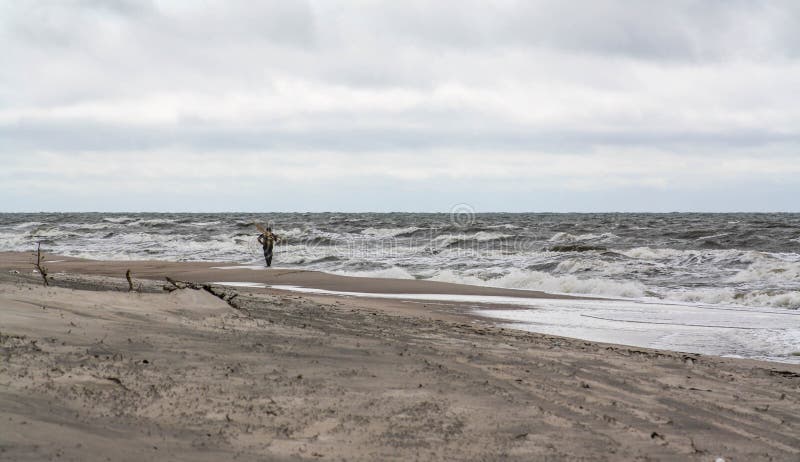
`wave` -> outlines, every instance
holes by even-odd
[[[728,236],[731,234],[729,233],[720,233],[722,234],[717,234],[705,236],[698,237],[694,240],[710,240]]]
[[[100,223],[68,223],[59,225],[60,228],[65,228],[74,230],[77,232],[89,232],[99,230],[116,229],[120,228],[118,224],[113,224],[102,222]]]
[[[776,291],[758,290],[746,292],[739,292],[731,288],[720,288],[718,289],[702,289],[668,294],[665,299],[686,302],[719,305],[737,305],[757,307],[770,307],[794,309],[800,309],[800,291]]]
[[[385,268],[373,270],[357,271],[349,271],[343,270],[331,271],[332,274],[354,277],[392,278],[393,279],[417,279],[408,271],[399,267],[388,267],[390,268]]]
[[[26,222],[18,224],[13,226],[12,229],[19,229],[19,230],[27,228],[36,227],[43,225],[45,224],[42,222],[36,221],[32,221],[34,222]]]
[[[25,236],[18,233],[10,233],[0,232],[0,251],[17,251],[30,250],[33,248],[28,246],[29,242],[32,246],[32,241]]]
[[[511,235],[494,232],[479,231],[471,234],[445,234],[437,236],[433,239],[435,245],[440,248],[454,247],[459,244],[470,243],[485,243],[507,239],[515,237]]]
[[[480,242],[485,242],[497,240],[506,239],[514,237],[512,235],[494,232],[480,231],[471,236],[471,239]]]
[[[120,217],[107,217],[103,218],[104,223],[105,222],[117,224],[122,224],[132,222],[138,220],[135,218],[124,216]]]
[[[740,271],[735,275],[729,278],[729,282],[740,282],[744,283],[751,282],[770,282],[777,283],[796,282],[800,283],[800,263],[794,262],[760,260],[752,264],[745,269]]]
[[[610,262],[597,259],[591,260],[580,258],[573,258],[575,259],[564,260],[558,263],[553,269],[553,273],[563,274],[594,273],[602,274],[603,277],[614,276],[624,277],[630,274],[630,269],[627,265],[616,262]]]
[[[206,222],[182,222],[181,224],[184,226],[200,228],[210,227],[218,225],[222,224],[221,223],[220,221],[210,221]]]
[[[148,219],[146,220],[139,220],[127,223],[127,224],[131,226],[154,227],[166,227],[171,226],[176,224],[176,220],[168,219]]]
[[[710,216],[695,218],[632,215],[621,224],[617,217],[555,216],[488,216],[467,227],[454,227],[448,216],[385,216],[337,214],[285,215],[268,217],[281,225],[275,232],[287,240],[276,249],[276,260],[289,266],[362,276],[436,279],[473,284],[542,290],[552,292],[629,298],[654,297],[684,303],[709,303],[755,305],[797,308],[797,294],[800,290],[800,215],[769,217],[762,222],[747,217],[730,224],[731,217]],[[41,240],[48,253],[108,260],[141,259],[248,262],[262,257],[253,222],[268,222],[264,214],[119,214],[109,215],[85,214],[0,214],[0,251],[31,251]],[[786,226],[767,226],[783,220]]]
[[[412,226],[413,227],[395,228],[366,228],[361,231],[362,235],[378,238],[405,237],[409,236],[415,232],[420,230],[420,228]]]
[[[281,237],[286,238],[291,238],[304,237],[309,235],[309,230],[295,227],[290,229],[282,230],[277,234]]]
[[[283,252],[278,252],[276,256],[277,260],[279,260],[282,265],[310,265],[315,264],[337,262],[343,260],[339,257],[334,255],[316,256],[311,256],[300,253],[295,254]]]
[[[633,259],[656,262],[660,262],[673,268],[701,267],[707,270],[711,268],[728,268],[737,270],[735,274],[721,281],[733,283],[758,282],[795,282],[800,283],[800,255],[796,253],[779,253],[735,250],[729,249],[699,250],[657,249],[646,247],[641,247],[627,250],[616,250],[615,252]]]
[[[558,294],[589,295],[635,299],[649,299],[656,298],[675,302],[762,307],[766,306],[779,308],[800,309],[800,291],[776,291],[758,290],[741,292],[731,288],[713,289],[701,289],[689,291],[675,291],[658,294],[639,282],[614,280],[606,278],[582,278],[572,275],[557,275],[536,271],[523,271],[515,270],[503,275],[491,277],[482,277],[478,275],[465,275],[449,270],[443,270],[430,277],[431,280],[464,284],[506,288],[536,290]]]
[[[307,245],[323,245],[327,246],[334,245],[337,241],[333,238],[325,236],[316,236],[309,238],[305,239],[301,242]],[[290,239],[286,240],[290,243],[293,241]]]
[[[695,229],[691,230],[683,231],[672,233],[677,237],[684,239],[700,240],[709,238],[709,236],[713,236],[715,230],[707,229]]]
[[[575,244],[568,245],[559,245],[550,247],[545,250],[553,252],[580,252],[599,251],[603,251],[608,250],[604,247],[587,245]]]
[[[467,275],[456,273],[450,270],[442,270],[434,275],[430,280],[505,288],[536,290],[552,293],[591,295],[632,298],[638,298],[646,296],[648,292],[643,284],[633,281],[619,281],[597,278],[580,278],[573,275],[553,275],[546,272],[514,270],[499,276],[484,278],[477,275]]]
[[[684,249],[664,248],[636,247],[629,249],[611,249],[616,253],[620,254],[633,259],[659,261],[669,261],[684,264],[691,262],[706,261],[711,261],[719,263],[750,263],[766,256],[777,255],[772,253],[752,251],[745,251],[733,249]]]
[[[549,239],[549,242],[566,242],[568,243],[584,241],[589,241],[608,242],[620,239],[617,235],[612,233],[592,234],[591,233],[587,234],[574,235],[566,232],[558,232]]]
[[[341,261],[341,258],[337,256],[333,255],[328,255],[321,257],[313,259],[307,262],[310,264],[332,262]]]

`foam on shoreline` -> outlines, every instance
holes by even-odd
[[[800,312],[779,309],[677,304],[649,303],[621,300],[574,300],[451,294],[434,294],[372,293],[329,290],[300,286],[236,282],[221,282],[217,284],[235,287],[268,288],[311,294],[419,301],[433,301],[463,304],[475,315],[499,321],[503,326],[534,332],[593,341],[675,351],[764,360],[800,364],[800,357],[791,354],[800,350]],[[487,306],[508,305],[508,309],[487,309]]]

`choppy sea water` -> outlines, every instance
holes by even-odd
[[[535,289],[558,293],[581,294],[699,304],[787,308],[800,309],[800,214],[476,214],[463,210],[454,214],[355,214],[347,213],[285,214],[0,214],[0,251],[31,251],[39,241],[48,252],[95,259],[151,259],[181,261],[225,261],[246,264],[260,264],[262,259],[254,223],[270,224],[283,240],[276,248],[275,266],[311,269],[350,275],[424,279],[513,288]]]

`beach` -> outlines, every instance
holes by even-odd
[[[32,272],[30,253],[1,253],[0,258],[0,385],[0,459],[7,460],[644,460],[794,460],[800,457],[800,366],[624,346],[527,332],[500,326],[457,302],[404,299],[402,295],[439,293],[469,296],[551,298],[549,294],[427,281],[351,278],[294,270],[219,269],[207,263],[93,261],[48,255],[51,287],[43,287],[39,275]],[[228,281],[317,288],[318,293],[213,284]],[[180,289],[165,281],[166,276],[195,285]],[[125,270],[132,269],[135,292],[128,292]],[[366,292],[358,297],[329,294],[323,291]],[[369,297],[373,294],[397,294],[395,298]]]
[[[740,1],[461,2],[319,1],[0,1],[0,398],[0,461],[419,461],[800,462],[800,73],[800,2]]]

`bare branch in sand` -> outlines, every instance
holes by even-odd
[[[165,279],[171,286],[164,285],[163,290],[170,292],[177,290],[191,289],[196,290],[203,290],[225,302],[234,309],[245,311],[249,316],[249,312],[238,305],[235,301],[239,294],[223,289],[216,288],[209,284],[199,284],[191,282],[179,281],[166,276]]]
[[[167,276],[166,275],[165,280],[172,286],[164,286],[164,290],[171,292],[175,290],[181,290],[189,288],[196,290],[200,290],[202,288],[196,284],[187,282],[179,281],[173,279]]]
[[[41,249],[41,242],[38,242],[37,245],[36,260],[35,267],[41,276],[43,280],[44,286],[49,286],[49,283],[47,277],[48,276],[47,271],[47,267],[42,264],[45,258],[42,254]]]

